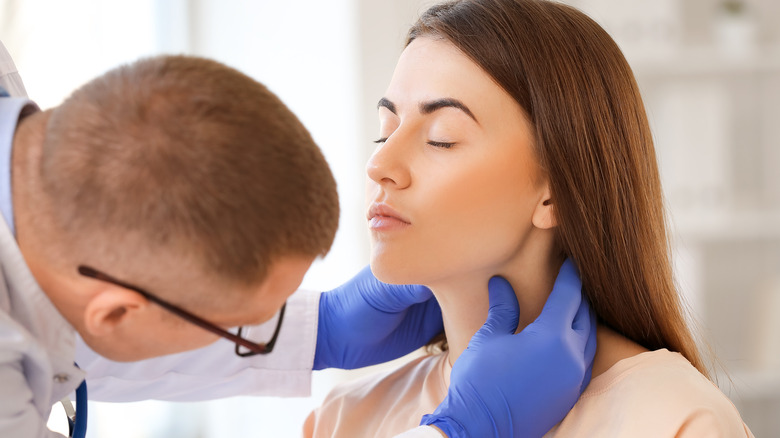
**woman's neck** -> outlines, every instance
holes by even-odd
[[[434,285],[429,285],[441,306],[445,331],[448,343],[450,364],[454,363],[457,358],[467,346],[471,338],[486,321],[489,306],[488,281],[494,275],[500,275],[510,282],[518,299],[520,314],[518,331],[535,320],[540,313],[552,289],[558,271],[563,260],[559,257],[525,257],[519,255],[502,266],[492,267],[492,271],[485,270],[468,272]],[[553,251],[533,253],[537,254],[549,254]]]

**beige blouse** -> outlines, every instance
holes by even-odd
[[[644,353],[619,361],[604,373],[594,378],[564,420],[548,432],[545,437],[567,438],[572,437],[629,437],[633,438],[684,437],[754,437],[732,403],[714,384],[701,374],[681,354],[662,349]],[[304,425],[303,437],[389,437],[417,426],[422,416],[433,411],[446,395],[451,370],[446,352],[416,359],[396,370],[360,379],[337,386],[326,398],[322,406],[311,414]]]

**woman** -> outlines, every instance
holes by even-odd
[[[412,28],[385,96],[379,101],[380,139],[368,166],[368,223],[372,236],[371,267],[378,279],[392,283],[420,283],[430,287],[442,307],[446,337],[446,350],[416,360],[391,373],[350,383],[335,389],[304,427],[307,436],[390,436],[411,426],[445,398],[450,368],[487,316],[487,280],[496,273],[510,280],[521,307],[519,331],[539,315],[565,256],[579,267],[585,293],[600,321],[591,383],[567,416],[547,433],[551,436],[628,436],[635,437],[752,436],[732,404],[711,382],[686,323],[672,277],[661,189],[652,139],[635,80],[618,47],[597,24],[572,7],[540,0],[463,0],[431,7]]]

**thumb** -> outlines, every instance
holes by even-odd
[[[537,321],[542,321],[552,327],[556,327],[562,330],[567,330],[572,328],[572,321],[574,321],[583,300],[581,280],[574,262],[567,257],[560,269],[552,290]]]
[[[375,309],[383,312],[396,313],[404,311],[413,305],[426,302],[430,300],[435,300],[431,291],[427,287],[419,285],[394,285],[382,282],[375,277],[371,271],[370,266],[366,266],[352,281],[344,286],[348,286],[352,283],[356,284],[360,295],[364,301]]]
[[[506,279],[496,276],[490,279],[488,284],[489,292],[489,307],[488,316],[486,322],[479,331],[484,335],[495,334],[512,334],[516,331],[519,321],[519,305],[516,296],[512,287]]]
[[[381,283],[377,282],[383,293],[379,294],[371,291],[363,296],[365,300],[376,309],[384,312],[395,313],[403,311],[414,305],[430,301],[435,302],[432,292],[427,287],[418,285],[392,285]]]

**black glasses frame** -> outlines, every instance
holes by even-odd
[[[141,288],[117,279],[109,275],[88,266],[80,265],[77,270],[81,275],[109,283],[137,292],[150,301],[197,326],[235,343],[235,354],[241,357],[246,357],[271,353],[278,338],[286,306],[286,302],[282,305],[274,332],[270,340],[264,344],[259,344],[241,337],[242,327],[238,329],[237,335],[229,332],[218,326],[179,307],[161,299]],[[250,350],[245,352],[240,351],[240,346]]]

